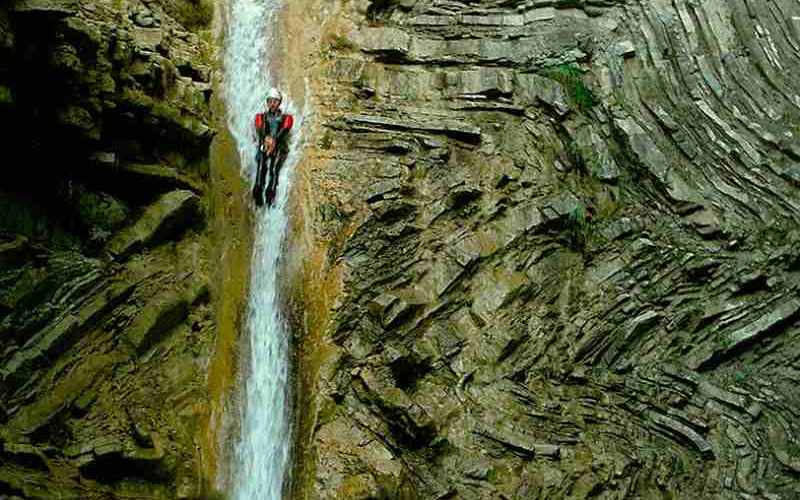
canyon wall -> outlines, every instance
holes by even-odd
[[[235,339],[246,291],[250,232],[236,156],[219,118],[224,113],[213,92],[219,78],[216,46],[219,40],[212,29],[214,6],[209,0],[17,0],[0,7],[0,115],[4,124],[4,177],[0,192],[0,496],[32,498],[197,498],[210,492],[219,448],[214,430],[224,425],[222,416],[235,370]]]
[[[800,286],[800,4],[787,0],[587,0],[543,1],[362,0],[347,2],[299,2],[287,8],[287,39],[311,38],[285,51],[309,76],[315,126],[294,189],[296,217],[289,254],[297,338],[298,438],[293,492],[297,498],[797,498],[800,469],[798,370]]]

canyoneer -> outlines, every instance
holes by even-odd
[[[269,92],[266,99],[266,110],[255,117],[255,125],[258,150],[256,158],[257,166],[256,180],[253,190],[253,196],[257,206],[262,206],[266,200],[268,206],[273,203],[276,193],[279,174],[282,165],[288,155],[289,134],[293,124],[293,116],[283,112],[280,107],[282,102],[282,93],[273,87]]]

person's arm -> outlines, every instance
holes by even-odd
[[[255,129],[256,133],[256,142],[259,148],[260,148],[263,142],[263,133],[265,124],[261,113],[257,113],[255,117],[254,124]]]
[[[276,143],[284,140],[293,126],[293,118],[291,114],[286,114],[283,119],[277,133],[276,139]]]

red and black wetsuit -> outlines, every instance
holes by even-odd
[[[254,196],[258,205],[262,204],[262,193],[266,186],[266,201],[271,204],[275,195],[280,169],[288,154],[289,133],[293,125],[293,116],[279,112],[274,113],[268,111],[257,114],[255,118],[255,125],[259,148],[257,156],[258,169],[254,189]],[[268,156],[260,150],[264,140],[268,136],[274,138],[275,146],[272,153]],[[269,177],[267,182],[267,172]]]

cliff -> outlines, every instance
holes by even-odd
[[[286,27],[306,26],[309,46],[286,48],[287,58],[308,69],[316,124],[294,188],[296,214],[292,250],[306,260],[292,263],[298,354],[298,444],[294,494],[299,498],[788,498],[799,496],[797,339],[800,335],[798,184],[800,159],[800,7],[794,2],[776,0],[688,1],[627,0],[514,1],[366,0],[355,2],[298,2],[287,9]]]
[[[796,361],[800,334],[800,139],[800,5],[788,0],[484,0],[300,0],[287,3],[275,67],[291,95],[309,102],[304,150],[292,188],[292,221],[283,270],[296,347],[296,452],[291,494],[297,498],[796,498],[800,466]],[[218,436],[236,435],[229,390],[236,379],[237,334],[247,287],[250,235],[245,193],[215,91],[219,78],[212,4],[203,0],[18,0],[0,7],[0,111],[6,167],[0,205],[0,496],[31,498],[195,498],[210,495],[217,463],[227,459]]]
[[[224,132],[216,135],[213,159],[209,153],[222,113],[214,96],[217,39],[211,29],[213,5],[206,0],[121,1],[59,0],[18,0],[0,7],[0,115],[4,124],[4,179],[0,193],[0,460],[0,496],[32,498],[196,498],[210,489],[217,452],[216,432],[235,368],[233,345],[247,283],[249,232],[238,168]]]

